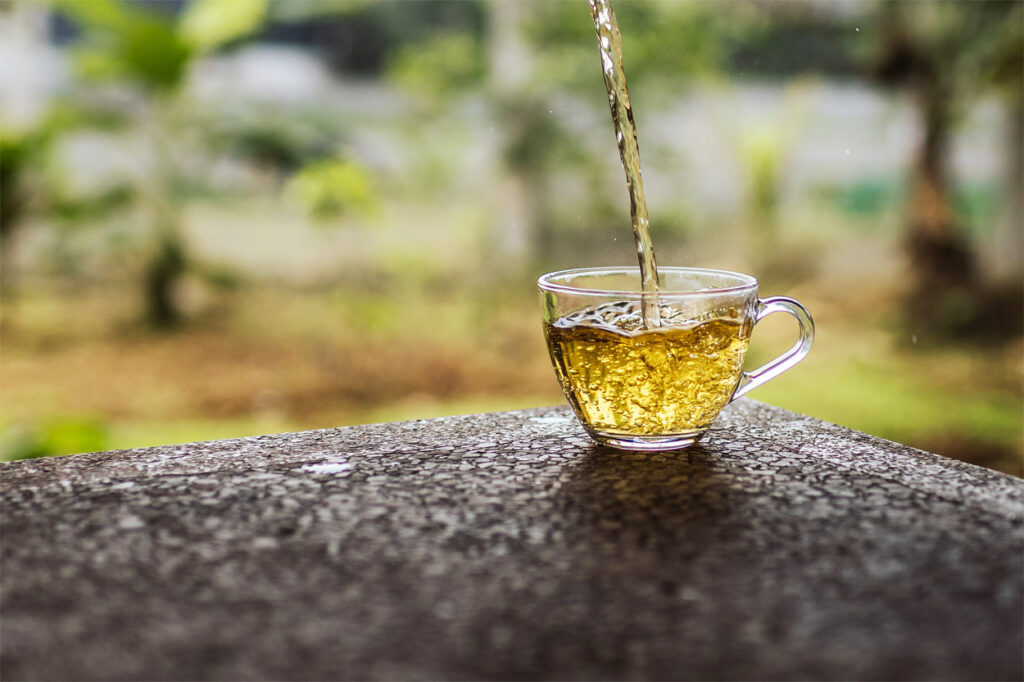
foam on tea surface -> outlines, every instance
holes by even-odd
[[[750,338],[752,323],[713,314],[695,321],[669,306],[660,306],[661,327],[646,330],[642,313],[637,302],[618,302],[576,312],[545,325],[545,333],[562,389],[584,423],[604,433],[670,435],[705,430],[729,401],[736,386]]]

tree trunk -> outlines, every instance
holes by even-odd
[[[948,94],[930,77],[918,87],[916,95],[923,125],[923,138],[914,164],[909,207],[909,221],[906,245],[910,262],[912,285],[907,305],[909,318],[918,330],[935,332],[944,336],[970,335],[981,311],[975,299],[976,279],[975,257],[966,241],[957,230],[947,166],[951,125]]]
[[[993,239],[992,276],[1000,283],[1015,283],[1019,288],[1024,270],[1024,96],[1018,89],[1008,107],[1007,136],[1007,158],[1004,202],[1005,208]]]
[[[152,326],[164,329],[174,327],[182,321],[182,315],[176,297],[176,290],[185,270],[186,259],[183,243],[175,231],[164,231],[161,236],[144,273],[144,288],[147,320]]]
[[[911,191],[909,237],[908,243],[915,284],[923,291],[942,291],[972,286],[975,274],[974,259],[965,240],[957,232],[946,165],[948,154],[950,127],[947,96],[935,84],[927,84],[918,95],[923,123],[924,133],[915,164]]]
[[[153,152],[152,164],[144,185],[144,197],[148,204],[147,209],[154,242],[143,276],[143,288],[146,320],[154,327],[164,329],[176,326],[184,320],[178,301],[177,290],[188,263],[184,236],[181,227],[181,213],[175,201],[176,166],[171,151],[174,127],[174,99],[172,95],[161,95],[154,98],[150,106],[150,142]]]

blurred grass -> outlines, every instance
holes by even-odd
[[[965,433],[985,443],[1014,445],[1020,439],[1022,407],[1021,400],[985,389],[965,395],[935,390],[934,384],[922,376],[893,373],[899,363],[888,363],[891,367],[871,366],[854,361],[826,368],[815,367],[814,382],[785,382],[767,385],[756,392],[751,397],[834,422],[842,423],[891,440],[923,441],[943,432]]]
[[[913,357],[903,351],[869,360],[848,356],[830,357],[831,348],[825,343],[819,344],[799,368],[811,378],[803,380],[785,375],[751,393],[751,397],[889,438],[900,440],[920,440],[945,431],[969,433],[981,441],[996,443],[1014,443],[1021,435],[1022,404],[1020,396],[993,385],[1001,382],[992,377],[980,378],[972,388],[948,386],[941,378],[941,372],[948,369],[951,352],[927,352]]]
[[[869,323],[838,319],[835,312],[820,316],[814,348],[800,366],[750,393],[750,397],[885,438],[1018,475],[1024,475],[1024,397],[1021,390],[1020,340],[1000,346],[979,346],[917,343],[917,338],[895,325],[876,319]],[[795,331],[778,315],[758,325],[746,367],[753,367],[785,349]]]

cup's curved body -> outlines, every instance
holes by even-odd
[[[544,318],[544,331],[553,365],[562,389],[584,428],[599,443],[626,450],[674,450],[692,445],[709,427],[729,401],[795,365],[809,350],[813,337],[813,323],[804,306],[788,298],[758,299],[756,278],[726,271],[688,268],[659,268],[658,321],[646,321],[638,267],[578,269],[547,274],[538,279]],[[741,371],[753,327],[759,319],[775,311],[787,311],[799,319],[801,338],[789,352],[753,373]]]

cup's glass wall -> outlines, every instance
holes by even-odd
[[[590,269],[548,274],[539,279],[545,334],[552,363],[564,393],[584,428],[599,443],[626,450],[675,450],[688,447],[704,434],[733,396],[739,383],[753,327],[762,305],[757,298],[757,281],[748,276],[711,270],[660,268],[661,286],[657,295],[658,319],[647,319],[639,269]]]

